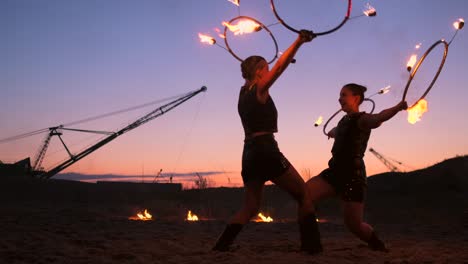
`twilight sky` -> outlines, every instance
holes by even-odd
[[[224,47],[224,41],[217,36],[216,28],[223,31],[222,21],[228,21],[240,14],[253,17],[270,27],[281,51],[287,48],[297,35],[276,23],[268,0],[243,0],[239,9],[227,0],[152,0],[125,1],[121,0],[0,0],[0,121],[0,139],[63,124],[183,94],[207,86],[208,90],[162,116],[118,138],[70,167],[64,171],[91,174],[153,175],[159,171],[180,173],[221,171],[226,173],[210,176],[210,180],[220,185],[239,185],[243,132],[237,112],[237,96],[242,83],[239,62],[222,48],[199,43],[198,32],[211,35]],[[390,84],[392,88],[388,94],[374,96],[377,111],[394,105],[400,100],[409,75],[405,64],[413,52],[421,56],[432,44],[441,39],[450,40],[456,31],[451,24],[459,18],[468,18],[468,1],[462,0],[376,0],[369,3],[377,10],[377,17],[358,17],[350,20],[339,30],[329,35],[321,36],[303,46],[296,56],[297,63],[291,65],[270,90],[279,112],[279,133],[275,134],[281,150],[305,179],[318,173],[326,167],[333,142],[322,135],[322,127],[314,127],[315,120],[322,115],[325,120],[339,109],[338,98],[340,88],[351,81],[368,86],[367,96]],[[387,157],[402,162],[404,170],[419,169],[458,155],[468,155],[468,123],[465,118],[468,111],[468,35],[462,29],[450,46],[445,66],[427,98],[429,110],[418,123],[411,125],[406,121],[407,113],[403,112],[374,131],[368,145]],[[323,31],[339,23],[344,16],[347,0],[315,1],[283,0],[275,2],[284,20],[295,27]],[[273,43],[264,30],[253,34],[240,36],[228,35],[229,44],[242,58],[257,53],[269,59],[275,52]],[[46,133],[19,140],[0,143],[0,161],[13,163],[26,157],[34,158]],[[69,127],[93,130],[116,131],[162,104],[160,104]],[[423,92],[432,79],[442,58],[443,49],[438,45],[423,63],[408,93],[411,104]],[[72,153],[77,153],[103,136],[66,131],[62,136]],[[58,138],[53,137],[43,164],[47,170],[68,157]],[[372,153],[366,152],[368,176],[388,170]],[[360,16],[368,1],[353,1],[352,17]],[[340,116],[330,122],[329,129],[337,122]],[[362,110],[369,111],[369,106],[363,105]],[[416,50],[415,45],[421,43],[421,48]]]

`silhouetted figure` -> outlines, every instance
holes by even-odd
[[[241,119],[245,134],[244,146],[242,158],[242,177],[245,189],[244,201],[240,210],[234,215],[214,246],[212,250],[227,251],[244,225],[250,221],[259,211],[265,182],[269,180],[290,194],[299,203],[298,218],[301,235],[301,249],[311,253],[317,253],[321,251],[321,247],[315,215],[313,213],[311,201],[307,194],[305,182],[295,169],[280,151],[273,134],[277,132],[277,111],[274,103],[269,93],[270,88],[291,62],[294,56],[302,44],[311,41],[315,36],[311,31],[302,30],[298,37],[284,53],[270,71],[267,61],[259,56],[252,56],[244,60],[241,65],[242,76],[246,80],[240,91],[238,105],[238,111]]]
[[[324,198],[332,196],[338,196],[342,200],[344,219],[346,225],[350,231],[363,241],[367,242],[373,250],[388,251],[384,243],[377,237],[376,233],[371,226],[363,221],[363,215],[364,203],[367,186],[367,179],[365,166],[363,158],[372,129],[379,127],[382,123],[390,119],[400,111],[407,108],[407,103],[403,101],[392,107],[382,111],[377,114],[368,114],[364,112],[359,112],[359,106],[363,101],[365,92],[367,88],[357,84],[350,83],[344,86],[341,90],[339,100],[342,110],[347,113],[339,122],[337,126],[328,132],[328,136],[335,139],[332,149],[332,157],[328,163],[329,167],[323,171],[318,175],[307,181],[307,187],[314,204]]]

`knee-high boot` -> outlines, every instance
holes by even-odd
[[[301,251],[304,251],[310,254],[317,254],[322,252],[323,250],[321,242],[320,234],[317,223],[315,214],[309,214],[303,219],[299,221],[300,233],[301,247]]]
[[[367,242],[369,246],[372,250],[388,252],[389,251],[386,247],[383,241],[379,239],[375,231],[372,231],[371,237],[370,238]]]
[[[225,229],[221,235],[218,239],[215,245],[212,249],[212,250],[217,251],[227,251],[229,250],[229,246],[232,244],[236,237],[239,233],[242,230],[243,226],[242,224],[228,224]]]

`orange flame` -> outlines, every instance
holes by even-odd
[[[267,216],[265,216],[261,213],[259,213],[258,216],[259,217],[255,220],[253,221],[258,222],[273,222],[273,219],[269,216],[265,217]]]
[[[428,111],[427,105],[427,101],[423,99],[420,99],[415,105],[410,108],[408,108],[408,122],[412,124],[414,124],[419,121],[420,121],[423,114]]]
[[[213,38],[207,35],[206,35],[199,33],[198,35],[200,39],[201,42],[203,43],[207,43],[211,45],[214,45],[216,42],[217,41]]]
[[[464,24],[464,20],[463,18],[459,18],[456,22],[453,23],[453,25],[455,28],[455,29],[459,30],[463,28]]]
[[[366,7],[367,9],[362,12],[367,16],[372,17],[372,16],[376,16],[376,9],[373,7],[368,3],[367,2]]]
[[[240,6],[240,0],[227,0],[237,6]]]
[[[320,117],[315,121],[314,126],[316,127],[320,125],[321,125],[321,124],[323,121],[323,117],[322,116],[318,116]]]
[[[222,25],[227,27],[230,31],[234,33],[234,35],[241,35],[245,33],[249,33],[256,32],[260,30],[261,30],[261,26],[257,23],[251,20],[241,20],[235,25],[233,25],[227,22],[222,22]]]
[[[138,212],[136,216],[129,217],[130,220],[141,220],[143,221],[152,220],[152,216],[147,210],[146,208],[143,213],[139,212]]]
[[[413,54],[410,58],[407,63],[407,70],[410,71],[411,71],[411,70],[415,64],[417,60],[417,55],[415,54]]]
[[[189,210],[187,214],[187,220],[190,221],[199,221],[199,220],[198,216],[194,214],[192,216],[192,212]]]

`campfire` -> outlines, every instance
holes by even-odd
[[[186,220],[189,221],[199,221],[199,219],[197,215],[193,214],[191,214],[193,213],[189,210],[187,214],[187,216]]]
[[[258,218],[252,221],[259,222],[273,222],[273,219],[269,216],[265,216],[261,213],[259,213],[258,216]]]
[[[138,220],[145,221],[152,220],[152,216],[145,208],[144,212],[139,212],[134,216],[129,217],[130,220]]]

